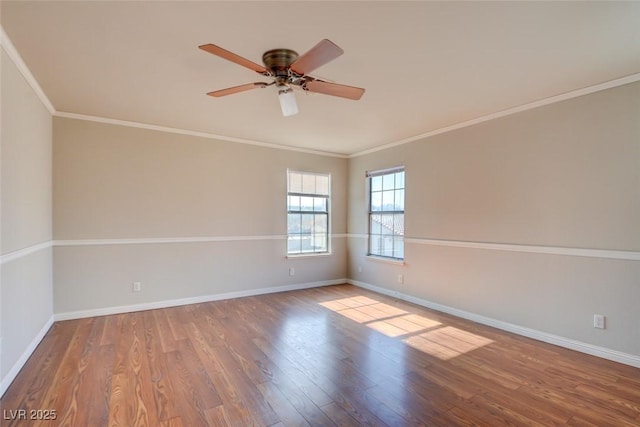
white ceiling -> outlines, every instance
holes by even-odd
[[[156,125],[235,138],[350,155],[563,93],[638,73],[640,69],[640,2],[325,2],[238,2],[118,2],[1,1],[1,25],[57,111]],[[196,46],[212,42],[260,64],[263,51],[283,46],[303,53],[325,37],[342,47],[346,54],[313,72],[312,76],[368,89],[360,101],[297,92],[299,115],[282,117],[274,87],[246,92],[222,98],[206,97],[205,92],[265,79],[247,69],[199,50]]]

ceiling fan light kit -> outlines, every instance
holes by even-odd
[[[262,59],[264,66],[260,65],[216,45],[210,44],[201,45],[199,48],[227,60],[250,69],[266,77],[272,78],[272,82],[255,82],[210,92],[206,94],[215,97],[220,97],[253,89],[274,85],[278,91],[278,96],[283,116],[290,116],[299,113],[293,89],[298,88],[307,92],[318,93],[355,100],[360,100],[366,89],[357,87],[342,85],[317,79],[307,74],[336,58],[344,53],[342,49],[326,38],[311,49],[301,56],[295,51],[288,49],[273,49],[264,53]]]
[[[279,90],[278,95],[281,108],[283,116],[287,117],[298,113],[298,109],[296,99],[292,89],[286,87],[283,89]]]

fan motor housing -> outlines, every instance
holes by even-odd
[[[298,57],[298,53],[292,50],[288,49],[274,49],[268,51],[264,53],[262,59],[267,69],[271,70],[277,75],[279,74],[278,71],[286,71],[289,67]]]

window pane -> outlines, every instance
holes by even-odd
[[[405,172],[403,171],[401,172],[397,172],[395,175],[395,188],[398,189],[403,189],[405,186],[404,181],[405,183]]]
[[[390,190],[394,189],[394,185],[395,179],[394,181],[395,174],[388,174],[382,176],[383,178],[383,190]]]
[[[319,212],[327,212],[327,199],[323,197],[314,197],[314,211]]]
[[[288,214],[288,234],[296,234],[301,232],[301,215],[299,214]]]
[[[324,234],[328,233],[328,217],[325,215],[315,215],[314,228],[314,232],[316,233],[320,233]]]
[[[373,192],[371,195],[371,211],[381,211],[382,209],[382,193],[380,192]]]
[[[392,256],[396,258],[404,258],[404,251],[403,238],[401,237],[396,237],[394,238],[393,249],[393,254]]]
[[[316,178],[316,194],[323,195],[329,195],[329,177],[324,175],[317,175]]]
[[[404,234],[404,214],[396,214],[393,219],[394,225],[394,234],[401,236],[405,235]]]
[[[315,252],[325,252],[328,250],[327,245],[327,235],[325,234],[314,234],[313,237],[313,247]]]
[[[393,224],[394,226],[393,219],[393,215],[391,214],[388,214],[384,215],[380,215],[381,230],[381,234],[385,235],[389,235],[393,234],[393,229],[394,231]]]
[[[298,196],[289,196],[288,199],[288,210],[300,210],[300,197]]]
[[[381,191],[382,189],[382,176],[375,176],[371,178],[371,191]]]
[[[370,253],[374,255],[380,255],[381,250],[380,247],[381,236],[375,235],[371,235],[370,238]]]
[[[288,239],[288,253],[299,253],[301,248],[300,242],[300,238],[299,234],[294,236],[289,236]]]
[[[382,194],[382,210],[389,211],[395,210],[394,209],[394,191],[392,190],[390,191],[383,191]]]
[[[311,252],[313,251],[312,244],[312,238],[310,234],[305,234],[300,236],[301,241],[300,244],[301,248],[301,252]]]
[[[399,211],[404,211],[404,194],[405,190],[401,189],[402,190],[396,190],[395,193],[395,197],[394,210]]]
[[[371,215],[370,226],[370,233],[373,234],[381,234],[381,220],[380,215]]]
[[[314,215],[312,214],[301,214],[301,233],[306,234],[311,234],[313,229],[314,221]]]
[[[314,202],[314,198],[312,197],[302,196],[300,197],[301,203],[301,210],[306,211],[313,211]]]
[[[389,236],[383,236],[381,242],[381,251],[380,255],[388,257],[392,257],[393,255],[393,237]]]

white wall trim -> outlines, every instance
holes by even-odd
[[[346,278],[329,280],[263,288],[223,293],[161,301],[122,306],[109,307],[54,314],[55,321],[69,320],[90,317],[124,313],[156,309],[209,302],[237,298],[306,289],[348,283]]]
[[[64,240],[55,240],[53,245],[57,247],[72,246],[121,245],[144,244],[193,243],[223,242],[232,241],[245,241],[268,240],[283,240],[288,237],[285,235],[258,235],[256,236],[214,236],[192,237],[177,237],[155,238],[133,238],[111,239],[86,239]]]
[[[348,237],[353,238],[360,238],[367,239],[369,238],[369,234],[363,233],[362,234],[358,233],[350,233],[349,232]]]
[[[347,283],[379,293],[397,298],[431,309],[516,334],[583,353],[624,364],[640,368],[640,356],[626,353],[578,341],[517,325],[440,304],[409,295],[396,291],[376,286],[363,282],[349,279]]]
[[[514,107],[490,114],[437,129],[401,140],[351,154],[347,157],[352,158],[361,156],[384,150],[455,130],[525,111],[552,104],[620,86],[640,81],[640,73],[636,73],[609,81],[564,93]]]
[[[54,316],[51,316],[27,347],[20,357],[4,377],[0,380],[0,399],[6,391],[30,357],[53,324],[54,322]]]
[[[283,145],[281,144],[257,141],[238,138],[209,133],[156,125],[124,120],[114,119],[96,116],[68,112],[56,111],[52,115],[59,117],[123,126],[163,132],[218,140],[238,143],[270,148],[304,153],[331,157],[344,158],[348,158],[348,155],[330,152]]]
[[[634,251],[584,248],[531,245],[480,242],[468,241],[405,237],[404,243],[425,245],[464,248],[518,252],[571,256],[612,259],[621,260],[640,261],[640,251]],[[351,238],[368,238],[368,234],[347,234]]]
[[[34,253],[39,251],[45,249],[49,248],[53,246],[53,241],[48,241],[40,243],[21,249],[6,254],[0,255],[0,265],[16,260]]]
[[[435,239],[409,238],[405,238],[406,243],[440,246],[457,247],[479,249],[546,254],[572,256],[625,260],[640,261],[640,252],[634,251],[610,250],[601,249],[579,248],[527,245],[462,241],[439,240]]]
[[[288,235],[248,235],[244,236],[214,236],[192,237],[141,238],[105,239],[85,239],[63,240],[52,240],[40,243],[1,255],[0,256],[0,265],[25,257],[41,250],[53,247],[86,246],[121,245],[150,244],[194,243],[224,242],[237,241],[285,240],[286,240]],[[330,238],[346,238],[350,235],[344,233],[332,234]]]
[[[9,57],[18,69],[24,78],[34,91],[42,103],[49,112],[49,113],[53,115],[55,111],[54,106],[46,95],[20,55],[2,26],[0,24],[0,43]]]

